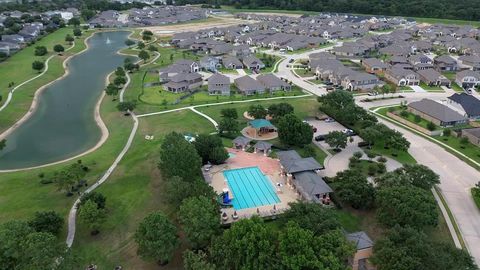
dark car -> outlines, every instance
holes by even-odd
[[[324,141],[325,139],[325,135],[319,135],[315,137],[315,141]]]
[[[293,63],[295,60],[294,59],[290,59],[289,62],[289,63]]]

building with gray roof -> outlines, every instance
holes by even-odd
[[[307,171],[313,171],[320,170],[324,169],[324,166],[319,164],[314,158],[310,157],[306,158],[302,158],[295,150],[291,150],[287,151],[281,151],[277,153],[281,165],[284,171],[289,174],[297,173]]]
[[[246,76],[240,77],[234,80],[234,83],[240,93],[247,95],[261,94],[265,93],[265,86],[253,78],[247,75]]]
[[[473,96],[465,93],[456,93],[449,97],[448,98],[448,102],[455,107],[461,109],[464,113],[465,111],[464,116],[468,117],[469,119],[476,120],[480,119],[480,100]]]
[[[212,76],[208,78],[208,91],[210,95],[230,95],[230,80],[227,76],[217,73],[212,75]]]
[[[260,83],[264,85],[267,90],[271,93],[275,92],[280,90],[287,91],[291,90],[291,85],[274,75],[270,73],[271,74],[262,74],[258,76],[256,78]]]
[[[428,99],[423,99],[419,101],[411,102],[408,106],[408,111],[416,115],[418,115],[424,119],[432,122],[438,126],[446,127],[450,126],[454,126],[464,124],[468,122],[467,118],[463,116],[454,110],[444,105],[432,100]]]
[[[430,86],[448,86],[448,88],[451,84],[451,81],[443,75],[437,71],[433,69],[424,69],[422,70],[417,70],[417,72],[420,76],[421,81]]]
[[[294,173],[292,181],[297,191],[301,194],[302,198],[308,201],[327,204],[331,202],[330,201],[329,194],[333,192],[329,185],[314,171],[301,171],[303,172]]]

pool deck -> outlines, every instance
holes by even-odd
[[[275,204],[275,211],[272,204],[253,208],[242,209],[236,211],[239,219],[258,215],[264,217],[273,216],[288,209],[288,203],[296,201],[300,198],[293,188],[286,185],[286,178],[279,172],[281,172],[279,160],[266,157],[261,153],[250,153],[239,150],[228,148],[228,152],[236,154],[236,156],[227,160],[225,164],[213,166],[208,172],[204,172],[205,176],[209,178],[210,184],[217,193],[222,193],[225,188],[230,190],[226,180],[223,174],[224,170],[258,166],[264,175],[265,174],[272,183],[281,202]],[[235,210],[234,208],[223,208],[222,211],[227,213],[228,219],[222,223],[230,223],[235,221],[232,217]]]

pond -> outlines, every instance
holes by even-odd
[[[63,78],[50,85],[39,95],[37,109],[28,120],[23,123],[7,137],[7,146],[0,154],[0,170],[21,168],[44,165],[78,155],[93,147],[100,141],[102,133],[94,118],[95,107],[105,87],[105,77],[117,67],[122,66],[125,56],[116,53],[127,45],[123,44],[130,32],[124,31],[102,32],[93,35],[88,41],[89,49],[67,61],[69,74]]]

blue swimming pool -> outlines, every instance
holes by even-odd
[[[280,202],[275,190],[270,181],[261,171],[258,167],[248,167],[246,168],[227,170],[223,172],[224,175],[232,193],[233,197],[232,203],[234,208],[237,210],[249,208],[275,204]]]

